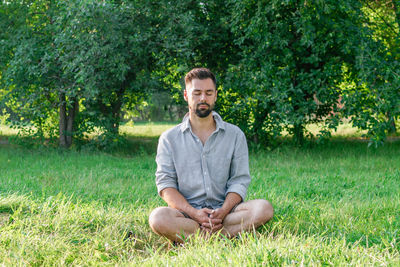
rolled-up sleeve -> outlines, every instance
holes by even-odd
[[[230,168],[230,178],[228,178],[226,195],[231,192],[236,193],[240,195],[243,201],[245,200],[247,189],[250,183],[251,179],[249,171],[248,156],[248,149],[246,139],[244,134],[241,131],[236,140],[235,148]]]
[[[156,176],[156,183],[158,194],[164,189],[169,187],[173,188],[178,189],[177,178],[176,170],[174,165],[172,152],[171,150],[171,146],[165,135],[160,135],[157,151],[156,161],[157,165]]]

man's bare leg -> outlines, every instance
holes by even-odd
[[[154,232],[171,240],[172,241],[181,242],[185,241],[180,237],[184,236],[185,238],[195,233],[200,229],[200,225],[195,221],[189,218],[185,218],[183,214],[177,210],[169,207],[159,207],[152,211],[149,217],[149,222],[150,226]]]
[[[264,224],[272,218],[274,211],[272,205],[268,201],[261,199],[252,200],[239,204],[234,211],[226,216],[223,222],[224,227],[221,233],[229,237],[234,237],[240,232],[244,231],[248,231],[258,227]]]

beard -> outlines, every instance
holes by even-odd
[[[214,107],[215,106],[210,106],[209,104],[205,103],[198,103],[196,107],[195,112],[198,117],[203,118],[207,117],[212,111]],[[199,107],[201,105],[205,105],[209,107],[206,109],[200,109]]]

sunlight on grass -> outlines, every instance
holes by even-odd
[[[362,135],[367,133],[367,131],[365,130],[360,130],[357,128],[352,126],[352,125],[349,121],[345,120],[338,127],[336,131],[331,132],[332,136],[343,137],[361,137]],[[306,126],[306,129],[311,132],[314,136],[318,135],[321,129],[322,124],[310,124]]]
[[[0,123],[0,136],[9,136],[16,135],[18,134],[18,130],[17,129],[13,129],[8,126],[4,125],[1,125]]]
[[[167,123],[169,122],[161,123],[154,123],[150,122],[148,123],[136,123],[132,126],[126,125],[121,126],[120,128],[120,132],[127,135],[127,136],[146,137],[156,137],[160,136],[163,132],[173,127],[179,123]]]

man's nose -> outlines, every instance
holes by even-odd
[[[200,100],[205,100],[206,98],[206,94],[204,93],[203,92],[200,96]]]

